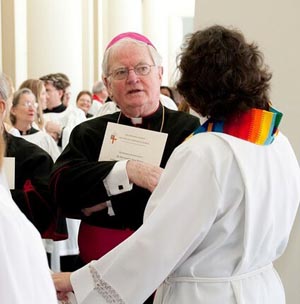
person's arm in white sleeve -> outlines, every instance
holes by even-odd
[[[193,153],[175,153],[170,159],[165,172],[162,176],[160,182],[151,197],[148,204],[156,206],[142,226],[130,237],[99,260],[95,261],[78,271],[71,274],[72,285],[77,299],[89,299],[90,302],[83,301],[78,303],[108,303],[104,299],[107,293],[115,300],[121,299],[122,303],[140,304],[152,294],[169,274],[197,248],[206,235],[216,217],[221,194],[218,183],[214,176],[213,168],[204,159],[200,159]],[[192,175],[188,182],[182,187],[183,180]],[[170,222],[177,225],[166,225],[166,218]]]

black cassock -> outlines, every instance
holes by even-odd
[[[69,143],[55,163],[50,185],[55,197],[56,201],[62,209],[65,215],[69,217],[80,218],[85,222],[91,225],[117,229],[127,229],[136,230],[142,223],[144,209],[151,193],[147,190],[134,185],[131,191],[108,197],[107,192],[103,184],[103,180],[110,172],[116,162],[114,161],[98,161],[107,123],[112,122],[116,123],[119,119],[120,124],[132,126],[131,120],[117,112],[87,121],[74,128],[70,137]],[[160,105],[157,111],[152,115],[143,119],[142,128],[159,131],[163,123],[162,132],[168,133],[168,137],[160,166],[164,168],[168,159],[175,148],[185,140],[199,125],[199,119],[196,117],[183,112],[175,111],[171,110]],[[109,216],[107,210],[94,213],[91,216],[85,217],[80,210],[107,201],[111,201],[115,216]]]
[[[50,174],[53,167],[53,161],[49,154],[38,146],[29,142],[22,138],[5,133],[6,147],[6,157],[15,157],[15,188],[11,192],[13,199],[20,209],[34,225],[44,238],[49,238],[57,240],[67,239],[66,223],[64,218],[59,215],[59,211],[52,198],[49,187]]]
[[[129,235],[120,237],[121,231],[138,229],[142,225],[144,209],[151,194],[148,190],[134,185],[132,190],[124,193],[108,197],[107,192],[103,184],[103,180],[111,171],[116,161],[98,161],[106,128],[108,122],[112,122],[132,126],[131,120],[118,112],[103,116],[85,122],[75,127],[71,134],[69,143],[55,163],[50,185],[56,201],[67,217],[81,218],[83,223],[79,232],[79,241],[80,255],[85,263],[98,258],[110,250]],[[167,140],[160,166],[164,168],[173,150],[187,138],[199,125],[199,118],[183,112],[169,110],[161,105],[154,114],[143,118],[143,123],[139,127],[155,131],[161,131],[168,134]],[[84,216],[81,209],[93,206],[110,199],[115,215],[110,217],[106,209],[94,213],[88,217]],[[105,247],[102,230],[100,239],[92,234],[93,226],[115,229],[119,229],[117,238],[111,236],[112,230],[104,232],[109,239]],[[143,303],[148,304],[153,303],[153,295]],[[104,253],[100,248],[103,247]]]

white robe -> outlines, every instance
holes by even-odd
[[[44,131],[39,131],[37,132],[32,134],[26,135],[22,135],[23,138],[28,141],[37,145],[49,154],[53,160],[55,162],[59,155],[60,155],[60,151],[55,141],[49,134]]]
[[[65,148],[69,141],[69,138],[72,131],[74,127],[83,122],[87,120],[86,119],[84,111],[83,111],[77,107],[70,105],[69,105],[65,111],[58,113],[52,112],[48,113],[44,113],[43,116],[45,120],[45,125],[48,121],[52,121],[59,124],[63,129],[62,132],[62,150]]]
[[[35,304],[53,304],[57,303],[55,291],[48,266],[45,252],[40,235],[33,225],[27,219],[14,202],[7,187],[1,181],[0,186],[0,262],[0,302],[4,304],[22,304],[26,303]]]
[[[129,238],[98,261],[92,262],[71,275],[71,281],[79,304],[114,303],[140,304],[157,288],[155,304],[237,304],[285,304],[284,290],[279,277],[272,264],[285,250],[298,207],[300,196],[300,172],[297,160],[287,139],[280,133],[271,145],[261,146],[223,134],[215,133],[201,133],[188,140],[176,149],[172,155],[157,187],[151,196],[145,211],[145,221],[141,228]]]
[[[98,112],[99,112],[101,108],[101,107],[105,104],[95,99],[93,99],[92,102],[92,104],[88,112],[88,113],[94,115],[92,116],[96,116]]]

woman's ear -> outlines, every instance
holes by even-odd
[[[15,109],[15,108],[13,105],[10,110],[10,114],[14,116],[16,115],[15,112],[16,114]]]
[[[3,117],[4,117],[6,110],[6,104],[4,100],[0,98],[0,116]]]

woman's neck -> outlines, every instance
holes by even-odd
[[[31,129],[32,125],[32,123],[27,122],[23,122],[17,121],[14,125],[15,128],[22,132],[25,132]]]

